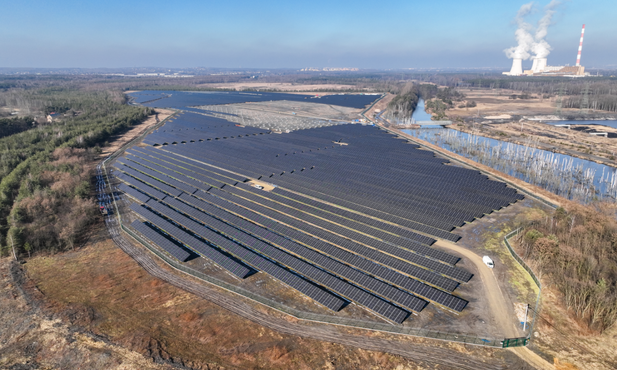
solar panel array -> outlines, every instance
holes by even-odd
[[[377,99],[379,95],[350,94],[314,95],[261,92],[193,92],[152,90],[154,91],[140,91],[127,94],[133,97],[135,102],[151,107],[173,108],[178,109],[189,110],[194,106],[229,104],[251,102],[260,102],[285,100],[290,101],[298,101],[334,105],[355,108],[363,108]]]
[[[133,203],[130,208],[135,212],[162,231],[171,236],[179,242],[186,246],[200,255],[212,260],[220,266],[239,278],[244,278],[252,272],[251,269],[226,255],[217,249],[207,244],[168,221],[148,209]]]
[[[136,220],[131,225],[132,227],[148,239],[154,243],[162,248],[174,257],[180,261],[184,262],[190,257],[190,253],[174,243],[159,232],[156,231],[140,221]]]
[[[167,138],[189,138],[186,143],[160,147],[135,147],[115,163],[119,179],[126,182],[119,188],[145,206],[131,205],[132,209],[159,231],[163,238],[171,238],[240,277],[247,277],[253,270],[265,272],[332,309],[339,310],[348,300],[357,303],[393,322],[401,322],[412,312],[420,312],[430,302],[455,312],[461,312],[469,302],[453,294],[458,286],[469,281],[473,275],[455,265],[460,258],[431,247],[437,238],[456,242],[460,237],[453,232],[456,228],[523,198],[515,190],[476,171],[449,165],[448,161],[374,127],[346,125],[300,131],[281,135],[263,133],[241,135],[243,128],[212,121],[212,117],[184,113],[175,123],[148,137],[151,143]],[[189,140],[199,130],[235,140]]]

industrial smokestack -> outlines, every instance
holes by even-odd
[[[537,73],[538,71],[537,64],[538,66],[538,58],[534,58],[533,61],[533,62],[531,70],[533,73]]]
[[[513,62],[509,75],[514,76],[522,75],[523,74],[522,65],[522,59],[520,58],[515,58],[514,57]]]
[[[576,65],[578,67],[580,66],[580,62],[582,49],[583,41],[585,30],[585,24],[583,24],[582,29],[578,51]]]

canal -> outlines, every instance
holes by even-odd
[[[515,177],[564,197],[585,203],[596,199],[617,200],[617,169],[590,161],[534,148],[532,140],[526,145],[516,144],[466,133],[439,126],[424,128],[418,129],[401,130],[406,133]],[[412,118],[419,121],[430,120],[430,115],[424,111],[424,101],[420,100]]]

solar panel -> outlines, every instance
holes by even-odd
[[[238,256],[236,244],[240,243],[246,247],[275,261],[303,276],[343,296],[353,300],[365,306],[379,314],[395,322],[401,322],[408,316],[407,312],[380,299],[334,276],[314,267],[314,266],[259,240],[254,237],[205,214],[197,215],[197,210],[186,210],[201,218],[207,228],[185,216],[160,203],[151,201],[146,204],[186,228],[191,230],[210,242],[233,254]],[[214,232],[222,233],[236,243]]]
[[[118,186],[119,189],[136,200],[141,202],[143,203],[147,202],[150,198],[150,197],[123,183]]]
[[[283,135],[269,135],[264,130],[238,127],[222,118],[239,119],[234,113],[224,114],[211,105],[206,113],[217,117],[188,113],[158,129],[143,141],[151,143],[172,142],[185,144],[132,148],[126,158],[118,161],[117,167],[126,174],[117,176],[127,183],[122,189],[131,197],[168,213],[166,217],[180,224],[182,213],[212,233],[212,241],[204,244],[253,267],[267,262],[315,289],[339,300],[333,307],[345,301],[323,288],[329,288],[350,300],[381,311],[381,315],[398,323],[400,311],[420,309],[426,300],[460,312],[468,302],[451,294],[460,283],[465,283],[472,277],[470,273],[454,266],[460,258],[430,247],[437,237],[454,242],[461,238],[453,232],[458,227],[524,198],[513,189],[476,171],[448,165],[448,161],[379,129],[357,125],[341,125],[296,131]],[[243,183],[246,176],[272,183],[276,188],[271,192],[259,191]],[[138,98],[144,102],[153,97],[180,105],[178,97],[154,94]],[[167,205],[147,199],[146,194],[164,201]],[[362,290],[366,295],[352,296],[356,289]],[[185,98],[198,100],[206,97],[189,95]],[[272,274],[282,273],[274,268]]]
[[[121,166],[116,166],[119,170],[157,189],[173,196],[178,196],[183,192],[170,186],[152,177],[139,172],[128,167],[123,165]]]
[[[190,253],[189,253],[169,240],[159,233],[155,231],[141,222],[136,219],[131,225],[132,227],[148,239],[166,251],[181,262],[185,262],[190,256]]]
[[[303,260],[321,267],[328,271],[369,290],[373,293],[402,306],[414,311],[419,312],[426,306],[426,302],[419,299],[407,293],[399,291],[391,286],[353,269],[335,260],[315,252],[310,249],[289,240],[266,229],[223,211],[215,207],[211,206],[207,215],[188,205],[175,199],[167,198],[166,203],[188,215],[202,222],[212,224],[211,215],[252,236],[269,243],[298,257]],[[251,240],[244,242],[254,247],[256,243],[264,247],[260,242]]]
[[[454,297],[447,293],[439,290],[431,286],[410,278],[388,268],[393,267],[386,264],[382,265],[368,259],[363,259],[356,253],[351,253],[346,250],[337,248],[322,241],[311,237],[296,230],[290,229],[259,214],[247,210],[246,217],[253,220],[273,231],[282,233],[289,238],[317,249],[345,263],[349,263],[355,267],[380,278],[423,298],[433,301],[449,309],[456,311],[462,310],[468,302],[458,297]],[[235,213],[242,213],[243,208],[216,197],[207,195],[208,200],[217,206]],[[183,194],[180,198],[186,201],[192,197]],[[198,208],[204,206],[195,200],[194,203]],[[449,291],[453,290],[457,284],[453,282],[454,286]],[[290,235],[289,230],[295,231]],[[224,193],[217,190],[217,194]]]
[[[134,178],[130,176],[123,174],[119,174],[115,176],[125,183],[133,186],[141,192],[145,193],[150,196],[155,198],[162,199],[167,195]]]
[[[169,235],[202,256],[211,260],[234,275],[240,278],[246,278],[252,271],[248,268],[225,255],[216,249],[211,247],[152,212],[141,206],[133,203],[129,208]]]

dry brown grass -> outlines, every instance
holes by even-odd
[[[555,98],[545,99],[540,98],[536,99],[510,99],[509,96],[513,94],[519,95],[520,93],[513,90],[501,89],[457,89],[465,95],[465,101],[475,101],[478,106],[467,108],[458,108],[448,109],[446,113],[449,117],[456,116],[474,116],[480,114],[481,116],[507,114],[520,115],[554,114],[556,106]],[[575,112],[578,110],[569,110],[563,109],[564,114],[570,111]]]
[[[412,361],[400,357],[362,350],[335,344],[280,334],[241,318],[209,302],[198,298],[150,276],[109,240],[105,239],[74,252],[49,256],[38,256],[31,259],[26,265],[28,273],[45,296],[52,310],[64,312],[67,320],[110,338],[115,342],[143,354],[158,352],[164,358],[184,359],[185,363],[197,366],[223,366],[227,368],[310,369],[327,368],[334,362],[336,368],[348,369],[364,368],[395,369],[399,364],[403,368],[417,368]]]

